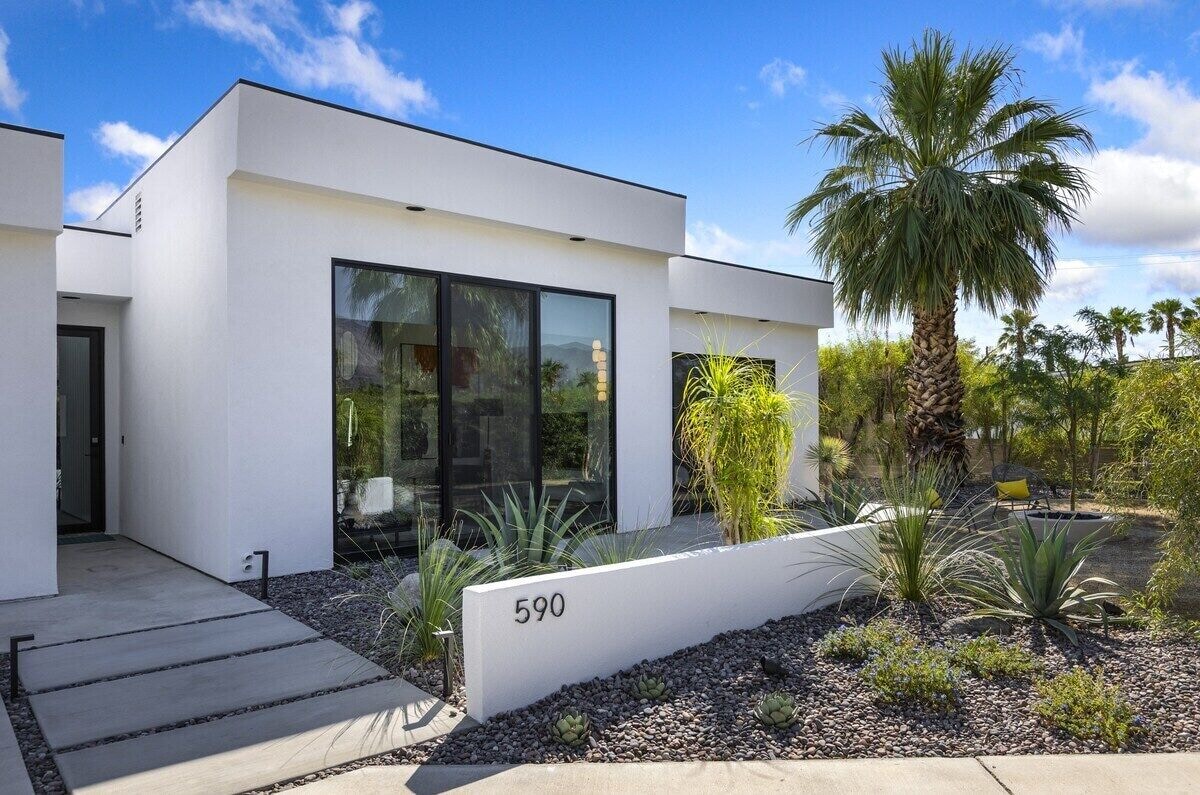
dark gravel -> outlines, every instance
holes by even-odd
[[[526,708],[499,715],[477,729],[318,774],[322,777],[365,765],[422,763],[447,764],[664,761],[947,756],[1109,752],[1101,741],[1080,741],[1041,722],[1031,709],[1036,697],[1030,681],[963,679],[961,709],[951,714],[935,714],[918,707],[881,705],[858,677],[860,665],[816,657],[813,644],[825,633],[841,624],[861,623],[882,612],[904,623],[930,644],[949,639],[940,625],[965,611],[950,605],[936,611],[863,598],[854,603],[770,622],[756,629],[727,633],[659,660],[642,663],[616,675],[570,686]],[[1148,631],[1114,627],[1108,639],[1100,633],[1082,632],[1080,646],[1025,622],[1007,639],[1034,653],[1045,664],[1047,676],[1065,672],[1075,665],[1104,667],[1108,681],[1117,682],[1148,728],[1124,750],[1140,752],[1200,751],[1200,645],[1152,638]],[[794,693],[805,718],[786,733],[765,729],[750,714],[759,697],[778,688]],[[582,750],[566,750],[549,740],[546,727],[557,712],[570,706],[586,711],[592,719],[594,742]],[[639,675],[662,674],[670,681],[674,694],[663,703],[639,702],[628,690]],[[764,675],[757,660],[764,655],[781,661],[791,673],[784,682]]]
[[[10,663],[8,654],[2,654],[0,658],[0,676],[3,704],[6,708],[25,762],[27,771],[35,792],[50,795],[65,793],[66,789],[48,746],[34,717],[23,687],[18,686],[18,700],[10,702],[8,688]]]
[[[342,568],[271,578],[267,603],[376,663],[390,672],[435,695],[441,695],[442,669],[439,663],[414,665],[400,661],[393,647],[378,642],[379,608],[366,599],[340,599],[347,594],[366,592],[371,589],[393,589],[405,575],[417,571],[416,557],[396,557],[385,562],[373,561],[359,564],[366,567],[365,578],[354,579]],[[459,681],[448,702],[464,710],[466,703],[460,663],[457,667]],[[233,584],[239,589],[256,598],[260,597],[260,582],[255,580]]]

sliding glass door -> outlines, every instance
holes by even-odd
[[[583,510],[587,522],[611,521],[614,498],[613,298],[380,266],[334,262],[333,303],[335,552],[341,557],[385,553],[414,545],[421,521],[447,528],[472,529],[463,511],[486,511],[488,499],[499,504],[510,488],[524,501],[530,493]]]
[[[485,497],[502,506],[504,491],[513,487],[519,495],[527,495],[534,480],[535,379],[536,353],[531,336],[535,293],[528,290],[451,280],[450,287],[450,397],[451,421],[449,443],[451,503],[456,511],[487,511]]]

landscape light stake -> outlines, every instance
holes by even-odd
[[[262,557],[261,572],[261,577],[260,598],[264,600],[268,598],[269,588],[268,589],[269,569],[269,550],[255,550],[252,554]]]
[[[18,675],[19,671],[18,658],[18,645],[23,642],[34,640],[35,634],[25,634],[27,635],[12,636],[9,638],[10,670],[10,701],[15,702],[17,698],[18,688]]]
[[[443,647],[443,692],[442,697],[445,702],[449,699],[451,692],[452,670],[453,663],[452,659],[452,655],[454,643],[454,632],[451,628],[433,632],[435,637],[441,640]]]

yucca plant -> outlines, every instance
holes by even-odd
[[[713,505],[726,545],[770,537],[785,531],[789,518],[772,510],[782,507],[784,485],[793,450],[797,408],[793,396],[776,387],[775,374],[760,362],[738,354],[729,354],[719,345],[706,340],[706,353],[689,373],[683,392],[678,428],[684,458],[697,475],[697,487],[703,502]]]
[[[477,524],[491,550],[494,563],[511,576],[521,576],[561,570],[575,565],[577,559],[575,553],[580,543],[593,534],[594,525],[584,525],[577,522],[587,506],[568,515],[568,500],[564,498],[554,508],[547,493],[536,499],[532,485],[524,503],[511,485],[503,494],[503,508],[484,495],[488,513],[463,510],[462,514]]]
[[[851,466],[852,458],[849,444],[841,438],[826,435],[821,437],[805,450],[805,461],[817,470],[819,489],[820,494],[824,494],[835,478],[845,477]]]
[[[845,588],[846,593],[856,593],[867,587],[877,588],[881,593],[914,602],[925,602],[937,596],[954,591],[976,571],[982,548],[976,536],[964,530],[967,520],[957,513],[932,508],[930,495],[943,480],[937,467],[927,467],[883,483],[883,506],[865,520],[878,524],[878,535],[873,537],[853,537],[848,548],[822,543],[822,555],[832,566],[857,575]],[[840,574],[833,579],[836,585]]]
[[[1097,534],[1091,534],[1072,546],[1068,545],[1069,525],[1058,526],[1039,539],[1027,521],[1017,526],[1017,541],[995,546],[993,555],[981,558],[982,575],[964,583],[964,595],[978,607],[974,614],[1009,619],[1030,619],[1042,622],[1060,632],[1073,643],[1078,643],[1077,633],[1067,622],[1106,623],[1110,620],[1102,605],[1103,601],[1120,597],[1115,591],[1089,592],[1084,587],[1092,584],[1116,588],[1117,584],[1104,578],[1092,577],[1075,581],[1088,556],[1100,548],[1103,542]]]
[[[363,592],[343,595],[339,600],[364,599],[377,605],[379,609],[375,643],[392,646],[397,659],[408,661],[428,661],[440,658],[443,652],[441,641],[434,633],[448,629],[461,633],[462,592],[465,587],[494,580],[497,574],[490,565],[460,550],[430,522],[421,521],[418,530],[418,566],[415,585],[408,585],[396,570],[385,567],[385,571],[392,575],[394,583],[373,587]],[[444,538],[448,543],[434,543]]]

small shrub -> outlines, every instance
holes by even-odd
[[[960,675],[951,662],[950,655],[943,650],[906,644],[901,644],[890,651],[873,656],[861,672],[862,678],[877,691],[881,700],[891,703],[914,702],[939,711],[954,711],[958,703],[957,687]]]
[[[817,652],[820,656],[861,662],[881,653],[887,652],[903,645],[915,645],[915,638],[905,627],[889,619],[880,619],[863,626],[842,626],[827,633],[817,644]]]
[[[1102,669],[1097,669],[1094,675],[1077,666],[1069,672],[1050,679],[1036,682],[1034,686],[1040,698],[1034,707],[1037,714],[1051,724],[1080,739],[1102,739],[1114,750],[1123,747],[1130,737],[1142,730],[1141,718],[1136,715],[1116,685],[1106,684]]]
[[[996,677],[1020,678],[1029,676],[1042,668],[1040,664],[1032,655],[1022,649],[1002,643],[993,636],[987,635],[961,643],[951,650],[951,661],[957,666],[981,678],[990,680]]]
[[[352,579],[361,581],[367,579],[370,575],[370,568],[368,564],[363,562],[353,562],[343,566],[343,572]]]
[[[784,730],[795,724],[800,716],[799,709],[792,695],[779,691],[775,691],[763,697],[756,706],[754,714],[759,721],[766,726],[780,730]]]
[[[670,696],[670,690],[665,680],[657,676],[650,675],[641,677],[634,682],[632,690],[636,698],[656,701],[662,700]]]
[[[576,748],[585,744],[591,733],[591,722],[589,716],[585,713],[576,709],[566,709],[558,714],[549,729],[551,737],[557,742],[569,748]]]

